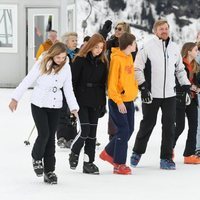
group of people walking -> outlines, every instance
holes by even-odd
[[[57,132],[58,145],[62,147],[70,147],[69,162],[70,168],[75,170],[79,162],[80,152],[84,147],[83,173],[92,174],[99,174],[99,168],[94,164],[95,158],[96,139],[98,120],[105,113],[106,99],[106,92],[108,96],[109,118],[108,124],[109,142],[99,156],[102,160],[109,162],[113,167],[113,174],[131,174],[131,169],[126,163],[127,159],[128,143],[134,130],[135,119],[134,115],[135,111],[134,102],[138,95],[139,88],[141,95],[143,119],[141,120],[130,160],[130,165],[135,168],[146,150],[147,144],[156,122],[158,111],[161,107],[162,115],[162,136],[160,158],[160,168],[170,170],[177,169],[174,160],[176,142],[183,131],[185,126],[185,114],[188,119],[189,128],[184,154],[184,164],[200,164],[200,132],[198,137],[197,131],[199,127],[198,122],[198,98],[200,80],[199,67],[197,60],[198,50],[198,43],[190,42],[184,44],[181,52],[176,44],[170,39],[168,21],[160,19],[153,25],[154,37],[144,44],[142,48],[138,49],[135,36],[131,34],[129,24],[124,22],[117,23],[114,34],[111,38],[107,39],[113,23],[108,19],[99,32],[92,35],[80,49],[77,48],[77,35],[73,33],[64,34],[61,42],[55,40],[51,47],[40,56],[31,70],[15,90],[9,105],[11,111],[16,110],[19,101],[25,90],[35,82],[34,88],[31,100],[31,109],[34,121],[38,132],[38,136],[32,149],[33,167],[37,176],[44,176],[44,181],[51,184],[57,184],[57,177],[55,173],[55,136]],[[72,121],[76,124],[79,119],[82,130],[77,134],[76,126],[72,126]]]

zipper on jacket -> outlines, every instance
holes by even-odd
[[[165,94],[166,80],[166,50],[165,43],[166,42],[162,41],[163,46],[164,60],[164,80],[163,93],[163,98],[165,98]]]

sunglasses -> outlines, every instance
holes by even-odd
[[[122,28],[120,27],[115,27],[115,31],[118,30],[118,31],[122,31]]]

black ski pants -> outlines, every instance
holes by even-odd
[[[190,105],[186,106],[185,103],[185,97],[184,95],[182,99],[181,96],[179,96],[177,97],[176,116],[176,121],[175,138],[174,142],[173,147],[175,147],[177,140],[184,130],[185,126],[185,114],[188,120],[188,131],[186,143],[184,151],[183,156],[190,156],[195,154],[196,142],[197,127],[198,121],[198,120],[197,100],[192,98]]]
[[[79,115],[81,126],[81,133],[78,134],[74,140],[74,141],[72,144],[71,151],[76,154],[79,155],[82,148],[84,145],[84,155],[85,153],[84,161],[92,163],[95,159],[96,139],[96,135],[98,120],[99,116],[100,108],[96,108],[84,106],[81,106],[79,111]]]
[[[162,134],[161,149],[160,158],[163,159],[171,159],[172,157],[172,151],[175,128],[175,121],[176,103],[176,99],[175,97],[172,97],[168,98],[153,98],[153,100],[151,104],[147,104],[143,103],[142,106],[143,118],[140,123],[140,127],[136,137],[135,143],[133,149],[133,151],[139,154],[144,154],[146,150],[147,144],[154,127],[156,124],[157,116],[159,108],[161,108],[162,114],[161,122],[162,124]]]
[[[44,170],[46,173],[50,171],[54,171],[55,169],[55,161],[56,163],[55,154],[55,134],[59,117],[60,109],[46,108],[41,108],[31,104],[31,108],[32,114],[38,133],[38,135],[35,141],[32,151],[32,155],[33,159],[38,160],[42,160],[43,158],[44,166]]]

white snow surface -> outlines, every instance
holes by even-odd
[[[159,159],[161,136],[161,127],[160,112],[157,120],[157,124],[150,139],[146,152],[143,156],[138,166],[132,170],[132,175],[116,175],[112,173],[113,169],[111,165],[99,159],[98,155],[103,149],[108,142],[107,127],[107,113],[99,122],[97,134],[98,140],[101,144],[96,150],[96,157],[95,164],[100,168],[100,175],[88,175],[82,173],[83,153],[82,151],[78,166],[76,170],[70,170],[68,162],[69,149],[61,149],[56,146],[56,173],[58,177],[58,185],[49,185],[43,182],[43,178],[36,177],[32,168],[31,150],[37,133],[35,130],[31,138],[29,147],[24,145],[24,140],[26,140],[33,126],[33,121],[30,110],[30,97],[32,90],[28,90],[24,95],[19,104],[17,111],[13,114],[8,108],[8,106],[13,89],[0,89],[0,132],[1,136],[0,143],[0,170],[1,174],[0,189],[0,200],[42,200],[46,199],[51,200],[63,199],[72,200],[93,200],[97,199],[102,200],[123,200],[178,200],[199,199],[199,189],[200,165],[187,165],[183,164],[183,158],[182,154],[185,145],[186,131],[184,131],[177,144],[175,151],[175,161],[177,166],[177,170],[169,171],[159,169]],[[142,115],[141,110],[135,114],[135,130],[129,144],[127,160],[128,166],[131,152]]]

